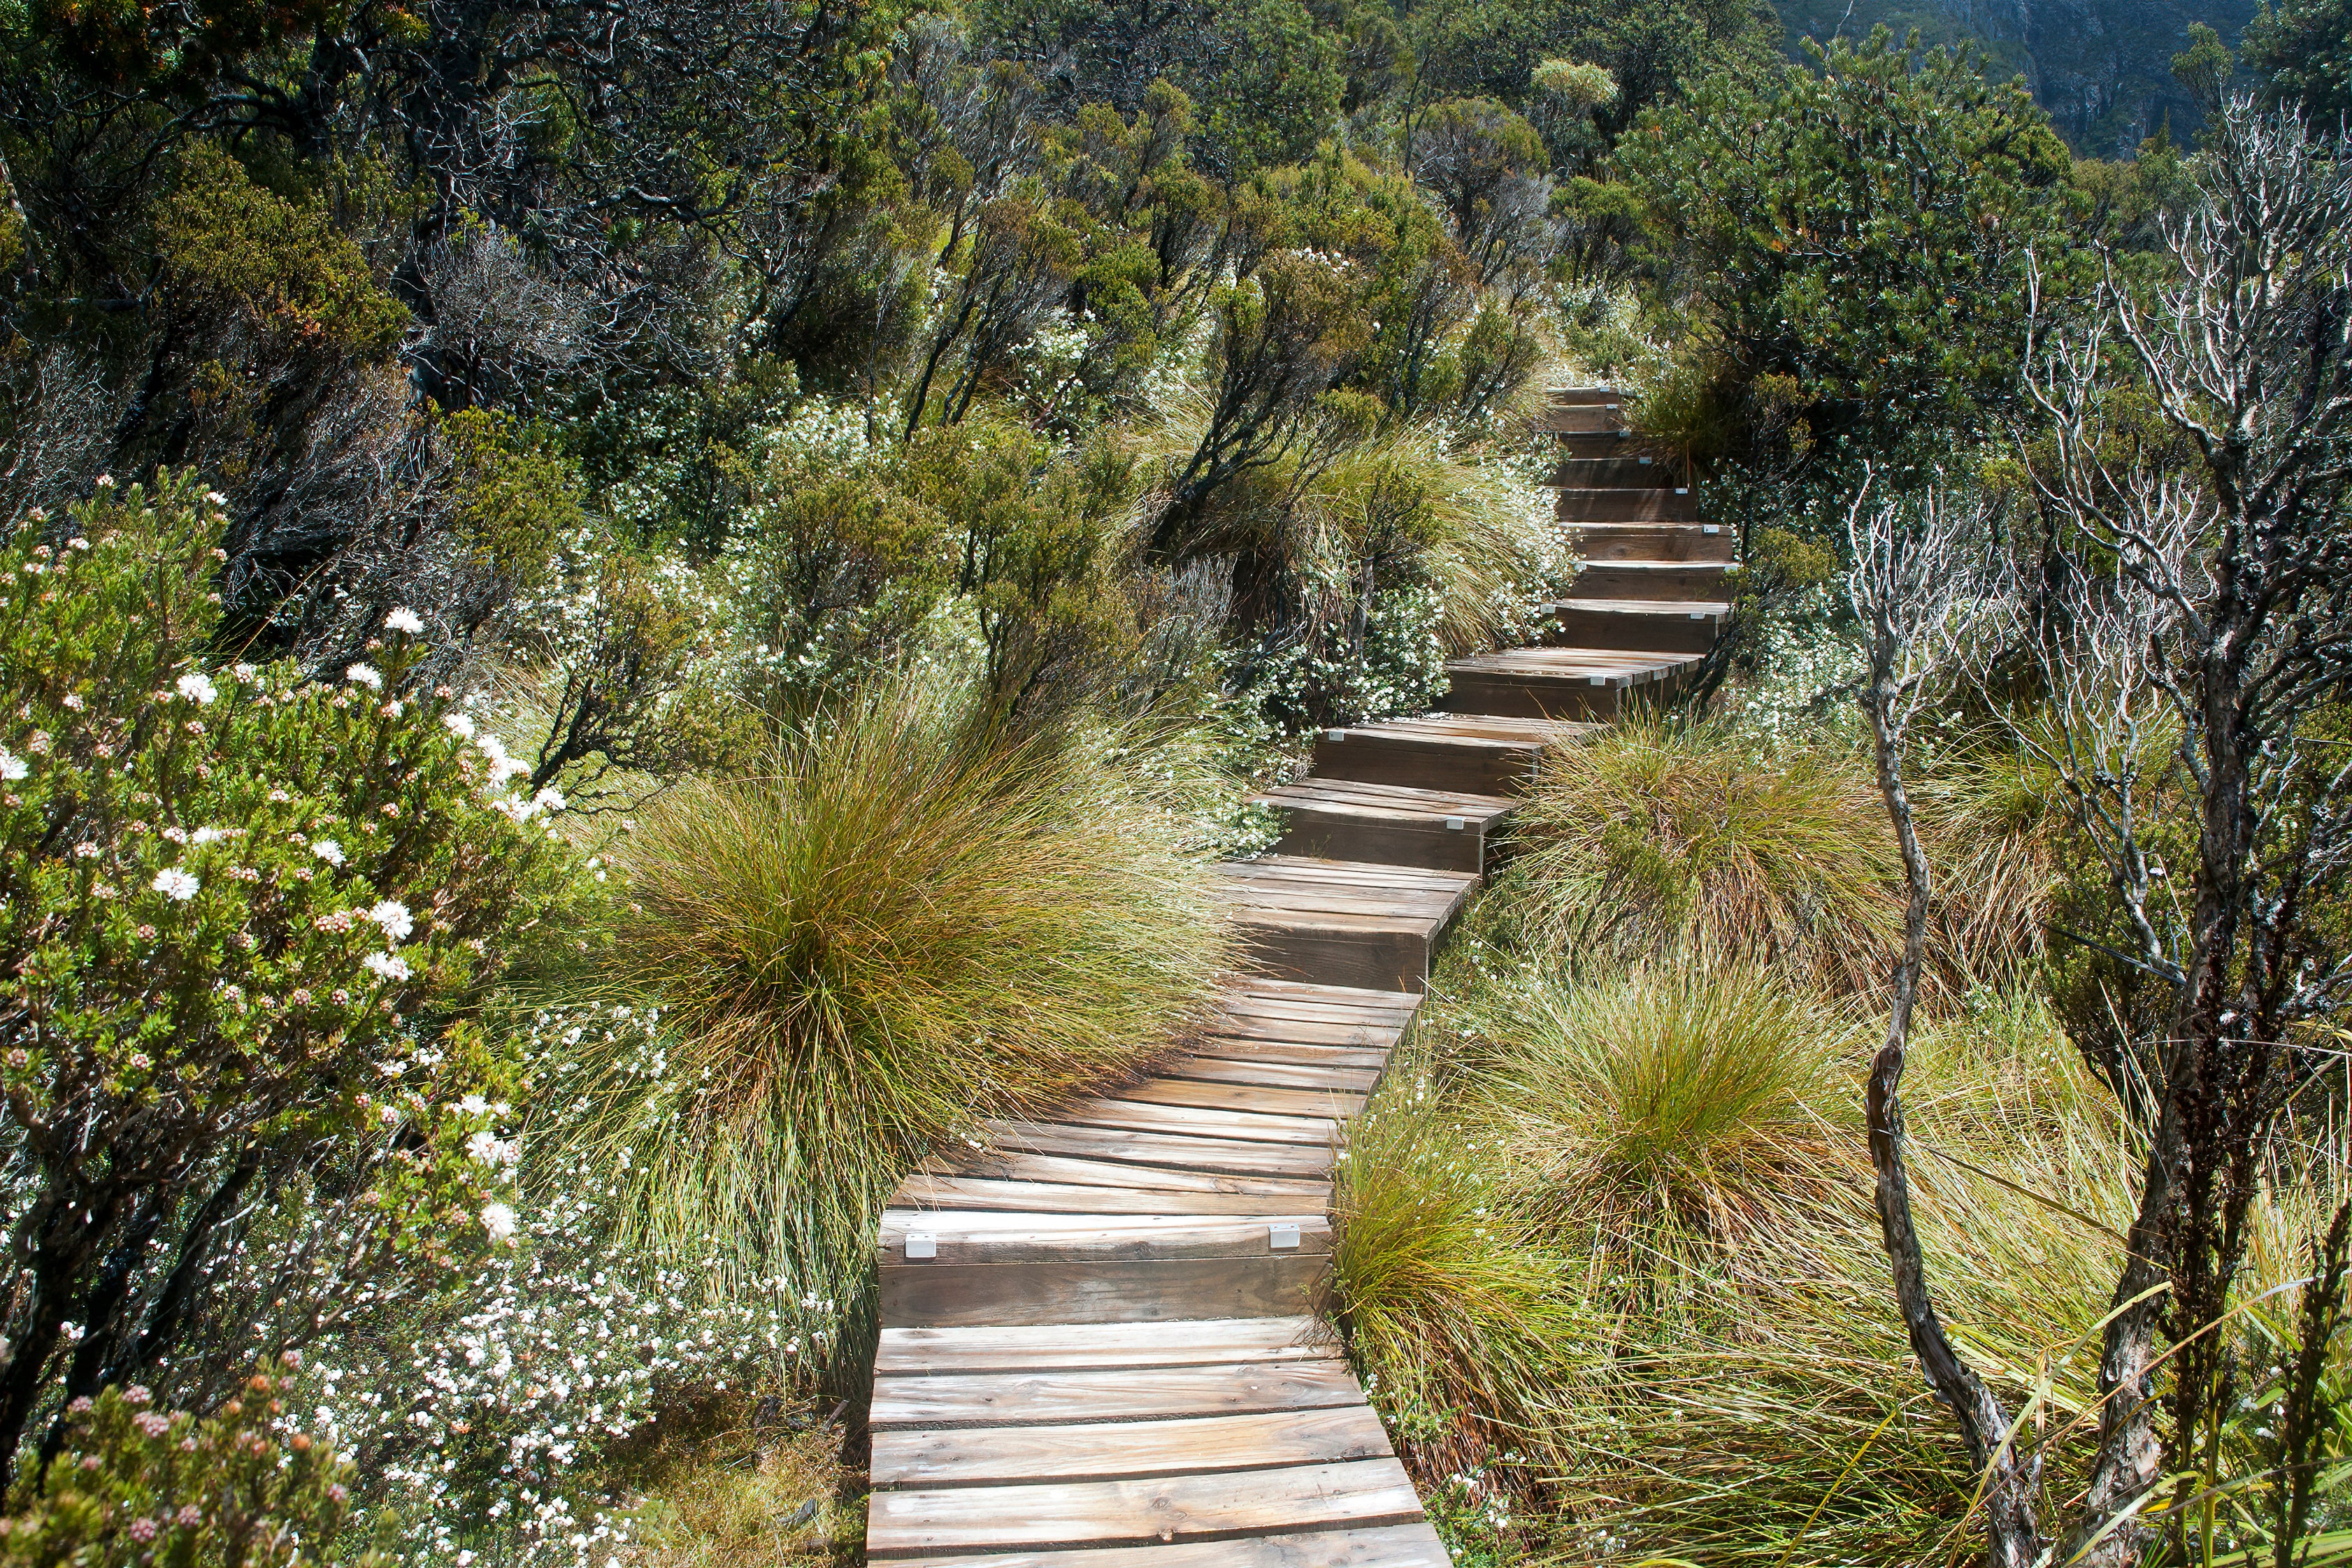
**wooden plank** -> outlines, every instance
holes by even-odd
[[[1337,1120],[1327,1104],[1316,1114],[1280,1113],[1269,1114],[1242,1109],[1203,1110],[1182,1103],[1166,1104],[1142,1099],[1108,1097],[1079,1103],[1062,1113],[1062,1125],[1122,1128],[1256,1142],[1329,1148],[1339,1140]]]
[[[1391,1448],[1381,1423],[1367,1405],[1358,1402],[1322,1408],[1136,1422],[877,1431],[873,1434],[872,1481],[877,1489],[906,1489],[1024,1481],[1112,1479],[1129,1477],[1226,1471],[1391,1457]]]
[[[1210,1320],[1168,1324],[1112,1324],[937,1329],[892,1327],[881,1330],[877,1353],[877,1374],[908,1375],[944,1372],[1004,1372],[1221,1364],[1249,1358],[1330,1360],[1340,1353],[1337,1334],[1317,1318],[1299,1316]]]
[[[1272,1087],[1254,1078],[1224,1082],[1160,1078],[1123,1092],[1129,1101],[1204,1109],[1225,1110],[1331,1119],[1350,1116],[1360,1112],[1375,1074],[1365,1072],[1338,1074],[1326,1071],[1325,1077],[1360,1080],[1353,1088],[1335,1082],[1315,1087]],[[1235,1063],[1228,1065],[1259,1072],[1266,1071]]]
[[[1397,1461],[1374,1459],[1248,1472],[1125,1480],[878,1492],[872,1495],[868,1531],[868,1557],[929,1555],[996,1547],[1122,1545],[1293,1532],[1302,1528],[1412,1522],[1423,1516],[1413,1488]]]
[[[1026,1551],[926,1559],[926,1568],[1450,1568],[1452,1559],[1433,1529],[1424,1522],[1144,1547],[1035,1552]]]
[[[1322,1290],[1327,1258],[1319,1253],[1282,1252],[1253,1257],[1066,1263],[894,1264],[878,1270],[881,1321],[904,1326],[967,1326],[1168,1322],[1203,1318],[1296,1315],[1313,1310]]]
[[[1343,1358],[1328,1355],[1319,1359],[1265,1359],[1171,1366],[1047,1369],[978,1373],[941,1372],[911,1375],[877,1374],[868,1423],[877,1431],[1139,1420],[1329,1407],[1362,1404],[1362,1392]]]
[[[931,1236],[935,1260],[907,1261],[909,1268],[942,1267],[961,1264],[1273,1256],[1270,1226],[1296,1226],[1298,1253],[1328,1253],[1330,1226],[1323,1212],[1272,1213],[1257,1216],[1024,1213],[986,1210],[931,1211],[888,1209],[881,1216],[876,1246],[883,1265],[901,1262],[908,1231]]]
[[[1007,1122],[989,1124],[1002,1146],[1017,1151],[1124,1163],[1143,1166],[1296,1178],[1319,1176],[1329,1164],[1328,1145],[1297,1145],[1048,1124]]]
[[[923,1162],[924,1173],[951,1176],[966,1175],[1001,1180],[1055,1182],[1136,1190],[1244,1194],[1273,1197],[1309,1199],[1328,1187],[1319,1176],[1295,1177],[1192,1170],[1004,1150],[971,1151],[952,1158]]]
[[[1403,1032],[1398,1026],[1268,1018],[1228,1012],[1205,1025],[1207,1034],[1231,1039],[1352,1049],[1391,1050]]]
[[[1229,998],[1247,1001],[1299,1003],[1328,1008],[1359,1008],[1408,1014],[1416,1009],[1419,999],[1376,988],[1352,988],[1335,984],[1246,978],[1229,983],[1222,994]]]
[[[1292,1195],[1271,1200],[1265,1195],[1151,1189],[915,1174],[903,1181],[890,1200],[890,1207],[920,1212],[983,1209],[1023,1212],[1258,1216],[1278,1212],[1313,1212],[1328,1207],[1328,1195],[1319,1201],[1300,1201],[1312,1194]]]
[[[1163,1061],[1160,1068],[1167,1075],[1237,1082],[1280,1082],[1286,1084],[1302,1084],[1321,1081],[1280,1076],[1289,1066],[1318,1071],[1367,1071],[1377,1074],[1391,1053],[1387,1049],[1365,1049],[1294,1041],[1240,1039],[1213,1034],[1201,1036],[1189,1042],[1194,1054]],[[1264,1079],[1234,1076],[1236,1071],[1264,1067],[1271,1076]]]

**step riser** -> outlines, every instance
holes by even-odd
[[[1288,1316],[1312,1312],[1328,1259],[1319,1251],[1227,1258],[962,1264],[887,1262],[879,1269],[881,1322],[892,1327],[983,1327]]]
[[[1449,711],[1520,717],[1604,721],[1617,717],[1622,709],[1622,689],[1612,686],[1572,685],[1565,683],[1528,683],[1503,676],[1455,674],[1446,703]]]
[[[1308,980],[1318,984],[1417,993],[1426,988],[1431,944],[1408,932],[1385,932],[1375,935],[1274,929],[1244,923],[1239,929],[1255,971],[1276,978]]]
[[[1358,737],[1340,742],[1318,739],[1314,753],[1313,774],[1330,779],[1476,794],[1512,795],[1519,792],[1535,772],[1535,752],[1499,752]]]
[[[1733,559],[1737,539],[1731,529],[1722,528],[1708,535],[1696,524],[1589,526],[1578,531],[1574,544],[1580,555],[1590,563],[1627,560],[1661,560],[1727,563]]]
[[[1286,831],[1274,849],[1278,853],[1481,874],[1484,868],[1484,832],[1475,821],[1458,830],[1400,824],[1375,824],[1295,808],[1285,808]]]
[[[1696,519],[1696,497],[1686,490],[1651,487],[1646,489],[1564,488],[1556,504],[1556,517],[1568,522],[1671,521],[1688,522]]]
[[[1552,410],[1538,419],[1538,429],[1566,436],[1616,434],[1629,430],[1628,417],[1621,405],[1597,404],[1587,406]]]
[[[1561,434],[1556,444],[1559,457],[1564,461],[1634,460],[1645,455],[1651,457],[1653,469],[1672,465],[1674,454],[1634,438],[1629,433],[1612,429],[1604,431]],[[1669,471],[1679,471],[1677,465]]]
[[[1692,619],[1686,615],[1603,613],[1565,606],[1556,611],[1545,642],[1553,646],[1619,649],[1633,652],[1704,653],[1713,645],[1717,632],[1715,618]]]
[[[1609,456],[1588,458],[1567,458],[1558,465],[1548,484],[1563,488],[1641,489],[1675,486],[1681,483],[1678,465],[1662,457],[1644,462],[1639,457]]]
[[[1623,391],[1613,387],[1553,389],[1549,395],[1550,404],[1553,409],[1622,403],[1624,400]]]
[[[1575,579],[1569,596],[1577,600],[1612,600],[1631,599],[1675,601],[1721,601],[1729,597],[1723,568],[1712,563],[1696,563],[1688,569],[1664,571],[1613,568],[1608,563],[1588,563]]]

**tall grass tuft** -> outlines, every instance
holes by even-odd
[[[1442,1102],[1424,1064],[1399,1061],[1352,1132],[1338,1172],[1332,1271],[1336,1302],[1354,1354],[1381,1407],[1412,1441],[1407,1455],[1426,1482],[1483,1469],[1499,1454],[1529,1448],[1538,1412],[1560,1377],[1562,1357],[1580,1336],[1566,1258],[1539,1239],[1499,1152]]]
[[[740,1269],[835,1300],[854,1290],[876,1209],[910,1165],[992,1116],[1026,1115],[1128,1067],[1184,1021],[1227,956],[1226,936],[1195,866],[1173,848],[1177,829],[1116,767],[1046,740],[1011,741],[971,724],[967,694],[940,681],[902,675],[869,685],[785,739],[759,777],[702,782],[658,802],[625,843],[628,908],[611,980],[633,998],[660,1009],[674,1046],[653,1073],[626,1060],[602,1064],[595,1114],[562,1136],[603,1150],[625,1186],[628,1228],[659,1249],[720,1255]]]
[[[1644,1248],[1738,1243],[1759,1228],[1787,1219],[1793,1203],[1857,1172],[1858,1124],[1844,1048],[1851,1038],[1822,1007],[1751,965],[1682,964],[1577,986],[1558,971],[1531,970],[1515,986],[1489,988],[1472,1006],[1473,1028],[1509,1044],[1476,1077],[1469,1095],[1478,1116],[1541,1191],[1556,1223],[1586,1227]]]

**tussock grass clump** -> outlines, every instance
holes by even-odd
[[[902,676],[867,686],[784,740],[761,776],[691,786],[648,811],[625,851],[629,914],[615,946],[615,986],[660,1009],[674,1046],[655,1073],[630,1061],[605,1064],[596,1113],[568,1136],[603,1149],[627,1182],[629,1228],[658,1247],[719,1254],[741,1268],[829,1296],[845,1291],[877,1207],[910,1163],[987,1117],[1027,1115],[1134,1062],[1186,1019],[1227,955],[1225,933],[1196,868],[1172,847],[1177,830],[1116,768],[1047,741],[1013,742],[971,724],[964,693],[942,683]]]
[[[1441,1475],[1480,1463],[1493,1444],[1520,1441],[1559,1374],[1559,1359],[1577,1335],[1564,1257],[1542,1243],[1508,1176],[1508,1166],[1469,1124],[1442,1109],[1424,1073],[1401,1063],[1352,1130],[1335,1192],[1336,1237],[1332,1264],[1337,1305],[1357,1358],[1388,1409],[1434,1455],[1422,1466]]]
[[[1516,915],[1540,946],[1603,968],[1699,949],[1780,966],[1797,980],[1848,991],[1877,986],[1900,933],[1899,859],[1869,773],[1852,757],[1804,748],[1762,757],[1719,727],[1624,723],[1557,756],[1538,778],[1516,824],[1527,850],[1508,873]]]
[[[1822,1007],[1750,965],[1641,967],[1615,979],[1575,986],[1557,971],[1530,973],[1517,985],[1487,988],[1458,1020],[1507,1044],[1476,1077],[1470,1094],[1485,1123],[1542,1189],[1559,1221],[1599,1220],[1610,1233],[1654,1242],[1660,1226],[1696,1239],[1731,1243],[1785,1214],[1790,1201],[1856,1169],[1857,1124],[1844,1032]]]

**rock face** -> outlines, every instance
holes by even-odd
[[[1916,26],[1927,45],[1973,38],[1983,47],[1993,75],[2021,74],[2063,135],[2083,155],[2126,159],[2168,119],[2176,142],[2189,140],[2200,118],[2198,107],[2169,73],[2170,57],[2186,47],[2189,25],[2204,20],[2232,44],[2255,10],[2253,0],[1783,0],[1780,9],[1792,55],[1802,38],[1862,37],[1882,20],[1899,35]]]

